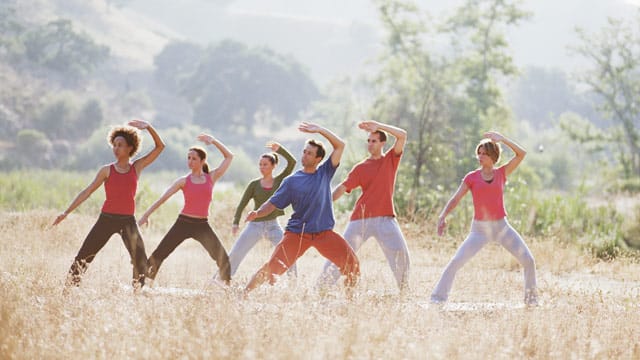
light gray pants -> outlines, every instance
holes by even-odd
[[[264,238],[268,240],[275,246],[280,242],[283,236],[283,231],[280,225],[276,219],[272,220],[262,221],[252,221],[247,223],[232,248],[229,254],[229,259],[231,267],[231,277],[235,274],[241,262],[252,248],[256,245],[258,241]],[[295,263],[288,271],[288,274],[297,274]]]
[[[473,220],[470,233],[450,261],[443,272],[440,279],[431,295],[431,300],[435,302],[446,301],[450,292],[456,272],[469,260],[490,241],[496,241],[509,251],[519,262],[524,268],[525,302],[530,302],[531,298],[536,296],[536,286],[535,263],[533,256],[521,237],[508,222],[506,218],[494,221],[481,221]]]
[[[388,215],[383,217],[378,217],[355,220],[348,223],[343,236],[356,253],[365,241],[372,237],[376,239],[382,250],[394,274],[397,284],[400,289],[404,289],[408,284],[408,279],[410,264],[408,248],[396,218]],[[328,260],[325,264],[323,272],[318,281],[320,286],[332,285],[336,283],[340,276],[340,272],[337,266]]]

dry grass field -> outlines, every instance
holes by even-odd
[[[312,249],[300,259],[298,280],[282,279],[275,287],[265,286],[242,298],[239,290],[270,254],[270,247],[262,242],[243,262],[229,291],[208,283],[216,266],[197,242],[189,239],[164,262],[153,288],[134,295],[130,286],[131,264],[119,237],[115,235],[90,266],[82,285],[64,297],[62,293],[65,274],[85,235],[94,222],[95,217],[75,213],[53,230],[49,226],[57,213],[45,210],[0,214],[0,359],[136,358],[197,359],[366,359],[485,358],[640,359],[640,265],[629,257],[608,262],[599,261],[572,246],[562,245],[554,239],[526,239],[537,261],[541,305],[530,309],[522,305],[522,270],[506,251],[495,245],[488,246],[459,272],[448,304],[441,306],[429,305],[428,296],[441,271],[461,240],[449,237],[435,239],[432,225],[402,224],[412,255],[411,287],[407,293],[399,295],[381,251],[373,241],[367,242],[359,254],[363,274],[354,298],[347,301],[340,289],[321,295],[313,288],[324,260]],[[142,229],[148,254],[154,249],[166,229],[165,225]],[[213,224],[229,250],[233,242],[225,214],[224,221],[214,219]]]

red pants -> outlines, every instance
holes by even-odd
[[[291,267],[296,261],[300,257],[312,246],[322,255],[336,265],[340,270],[341,274],[346,275],[345,286],[354,286],[360,274],[359,266],[359,262],[354,252],[350,246],[342,236],[332,230],[328,230],[317,233],[304,233],[302,234],[285,231],[283,238],[276,247],[268,263],[264,265],[261,270],[267,272],[269,281],[272,285],[275,280],[274,275],[281,275]]]

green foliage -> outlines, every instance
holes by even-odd
[[[573,49],[576,53],[586,59],[591,66],[581,74],[580,79],[585,84],[603,100],[600,110],[606,118],[611,119],[616,126],[610,127],[606,130],[618,154],[618,160],[623,169],[623,173],[626,178],[636,177],[640,176],[640,131],[637,119],[640,115],[640,107],[636,106],[640,99],[640,35],[635,22],[626,23],[619,20],[609,19],[607,26],[602,29],[597,33],[591,34],[583,30],[577,30],[582,42]]]
[[[51,148],[51,144],[44,133],[37,130],[29,129],[19,131],[17,135],[15,151],[17,156],[17,160],[26,167],[34,166],[39,167],[48,168],[49,154]]]
[[[88,74],[108,58],[109,48],[95,43],[90,37],[84,34],[75,32],[71,20],[61,19],[49,22],[45,25],[26,32],[23,38],[26,56],[31,61],[42,65],[49,69],[57,71],[64,75],[68,75],[71,80]]]
[[[275,53],[268,49],[249,49],[243,44],[227,40],[208,48],[199,63],[197,70],[182,82],[182,92],[194,107],[194,123],[212,129],[215,133],[252,135],[254,126],[274,127],[281,123],[289,123],[319,95],[315,85],[301,65],[287,57]]]

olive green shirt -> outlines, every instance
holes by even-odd
[[[236,209],[233,221],[233,225],[238,225],[242,214],[242,212],[250,200],[253,199],[254,203],[254,210],[256,210],[272,196],[282,183],[283,179],[292,173],[296,163],[296,161],[290,153],[282,146],[280,146],[276,153],[282,155],[287,161],[287,167],[279,174],[274,178],[272,188],[268,190],[263,188],[260,183],[260,178],[252,180],[247,187]],[[263,221],[272,220],[284,214],[284,210],[277,209],[264,217],[258,218],[252,221]]]

